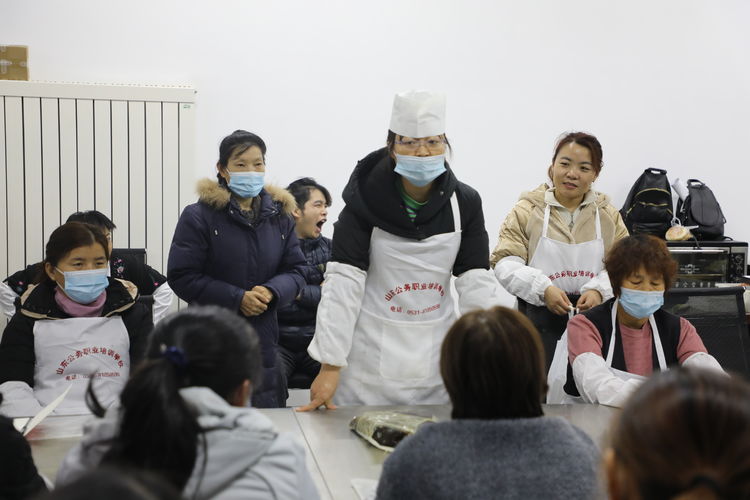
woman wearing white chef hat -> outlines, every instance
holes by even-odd
[[[332,259],[328,264],[317,317],[316,333],[308,349],[311,356],[323,365],[311,388],[311,402],[301,411],[336,405],[435,404],[449,402],[439,372],[440,345],[446,332],[457,317],[451,292],[451,276],[455,276],[460,313],[499,303],[499,286],[489,268],[488,236],[485,228],[480,196],[475,190],[457,180],[445,159],[446,150],[450,148],[445,133],[445,95],[428,91],[409,91],[395,95],[387,146],[371,153],[358,163],[343,193],[346,204],[334,226]]]

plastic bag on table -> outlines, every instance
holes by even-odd
[[[390,411],[369,411],[353,418],[349,425],[351,430],[374,446],[390,453],[403,438],[414,433],[419,426],[427,422],[437,422],[433,416],[429,418]]]

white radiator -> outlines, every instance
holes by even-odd
[[[73,212],[95,209],[109,216],[116,225],[113,244],[117,248],[147,248],[148,264],[165,274],[169,247],[176,222],[184,206],[194,201],[194,120],[195,90],[187,88],[172,88],[0,81],[0,280],[29,264],[43,260],[45,244],[51,232]]]

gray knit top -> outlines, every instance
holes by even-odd
[[[465,419],[423,425],[414,435],[405,439],[385,461],[377,492],[377,500],[414,499],[571,499],[579,500],[599,497],[597,473],[599,461],[599,449],[583,431],[559,417],[539,417],[535,418],[486,420]]]

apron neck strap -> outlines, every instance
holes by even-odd
[[[454,231],[457,232],[462,230],[460,211],[456,192],[455,190],[451,198],[451,204],[454,221]]]
[[[549,204],[546,204],[545,209],[544,215],[543,224],[541,235],[542,237],[546,237],[548,229],[550,214],[551,209]]]
[[[653,314],[649,318],[649,322],[651,326],[653,342],[656,352],[660,370],[665,371],[668,369],[665,357],[663,346],[661,342],[659,332]]]
[[[599,208],[595,206],[595,221],[596,235],[596,239],[602,239],[602,233],[601,228],[600,217]]]
[[[616,339],[617,323],[617,314],[619,300],[616,297],[613,303],[611,315],[612,323],[612,327],[607,355],[606,358],[606,363],[607,367],[611,367],[613,358]]]

